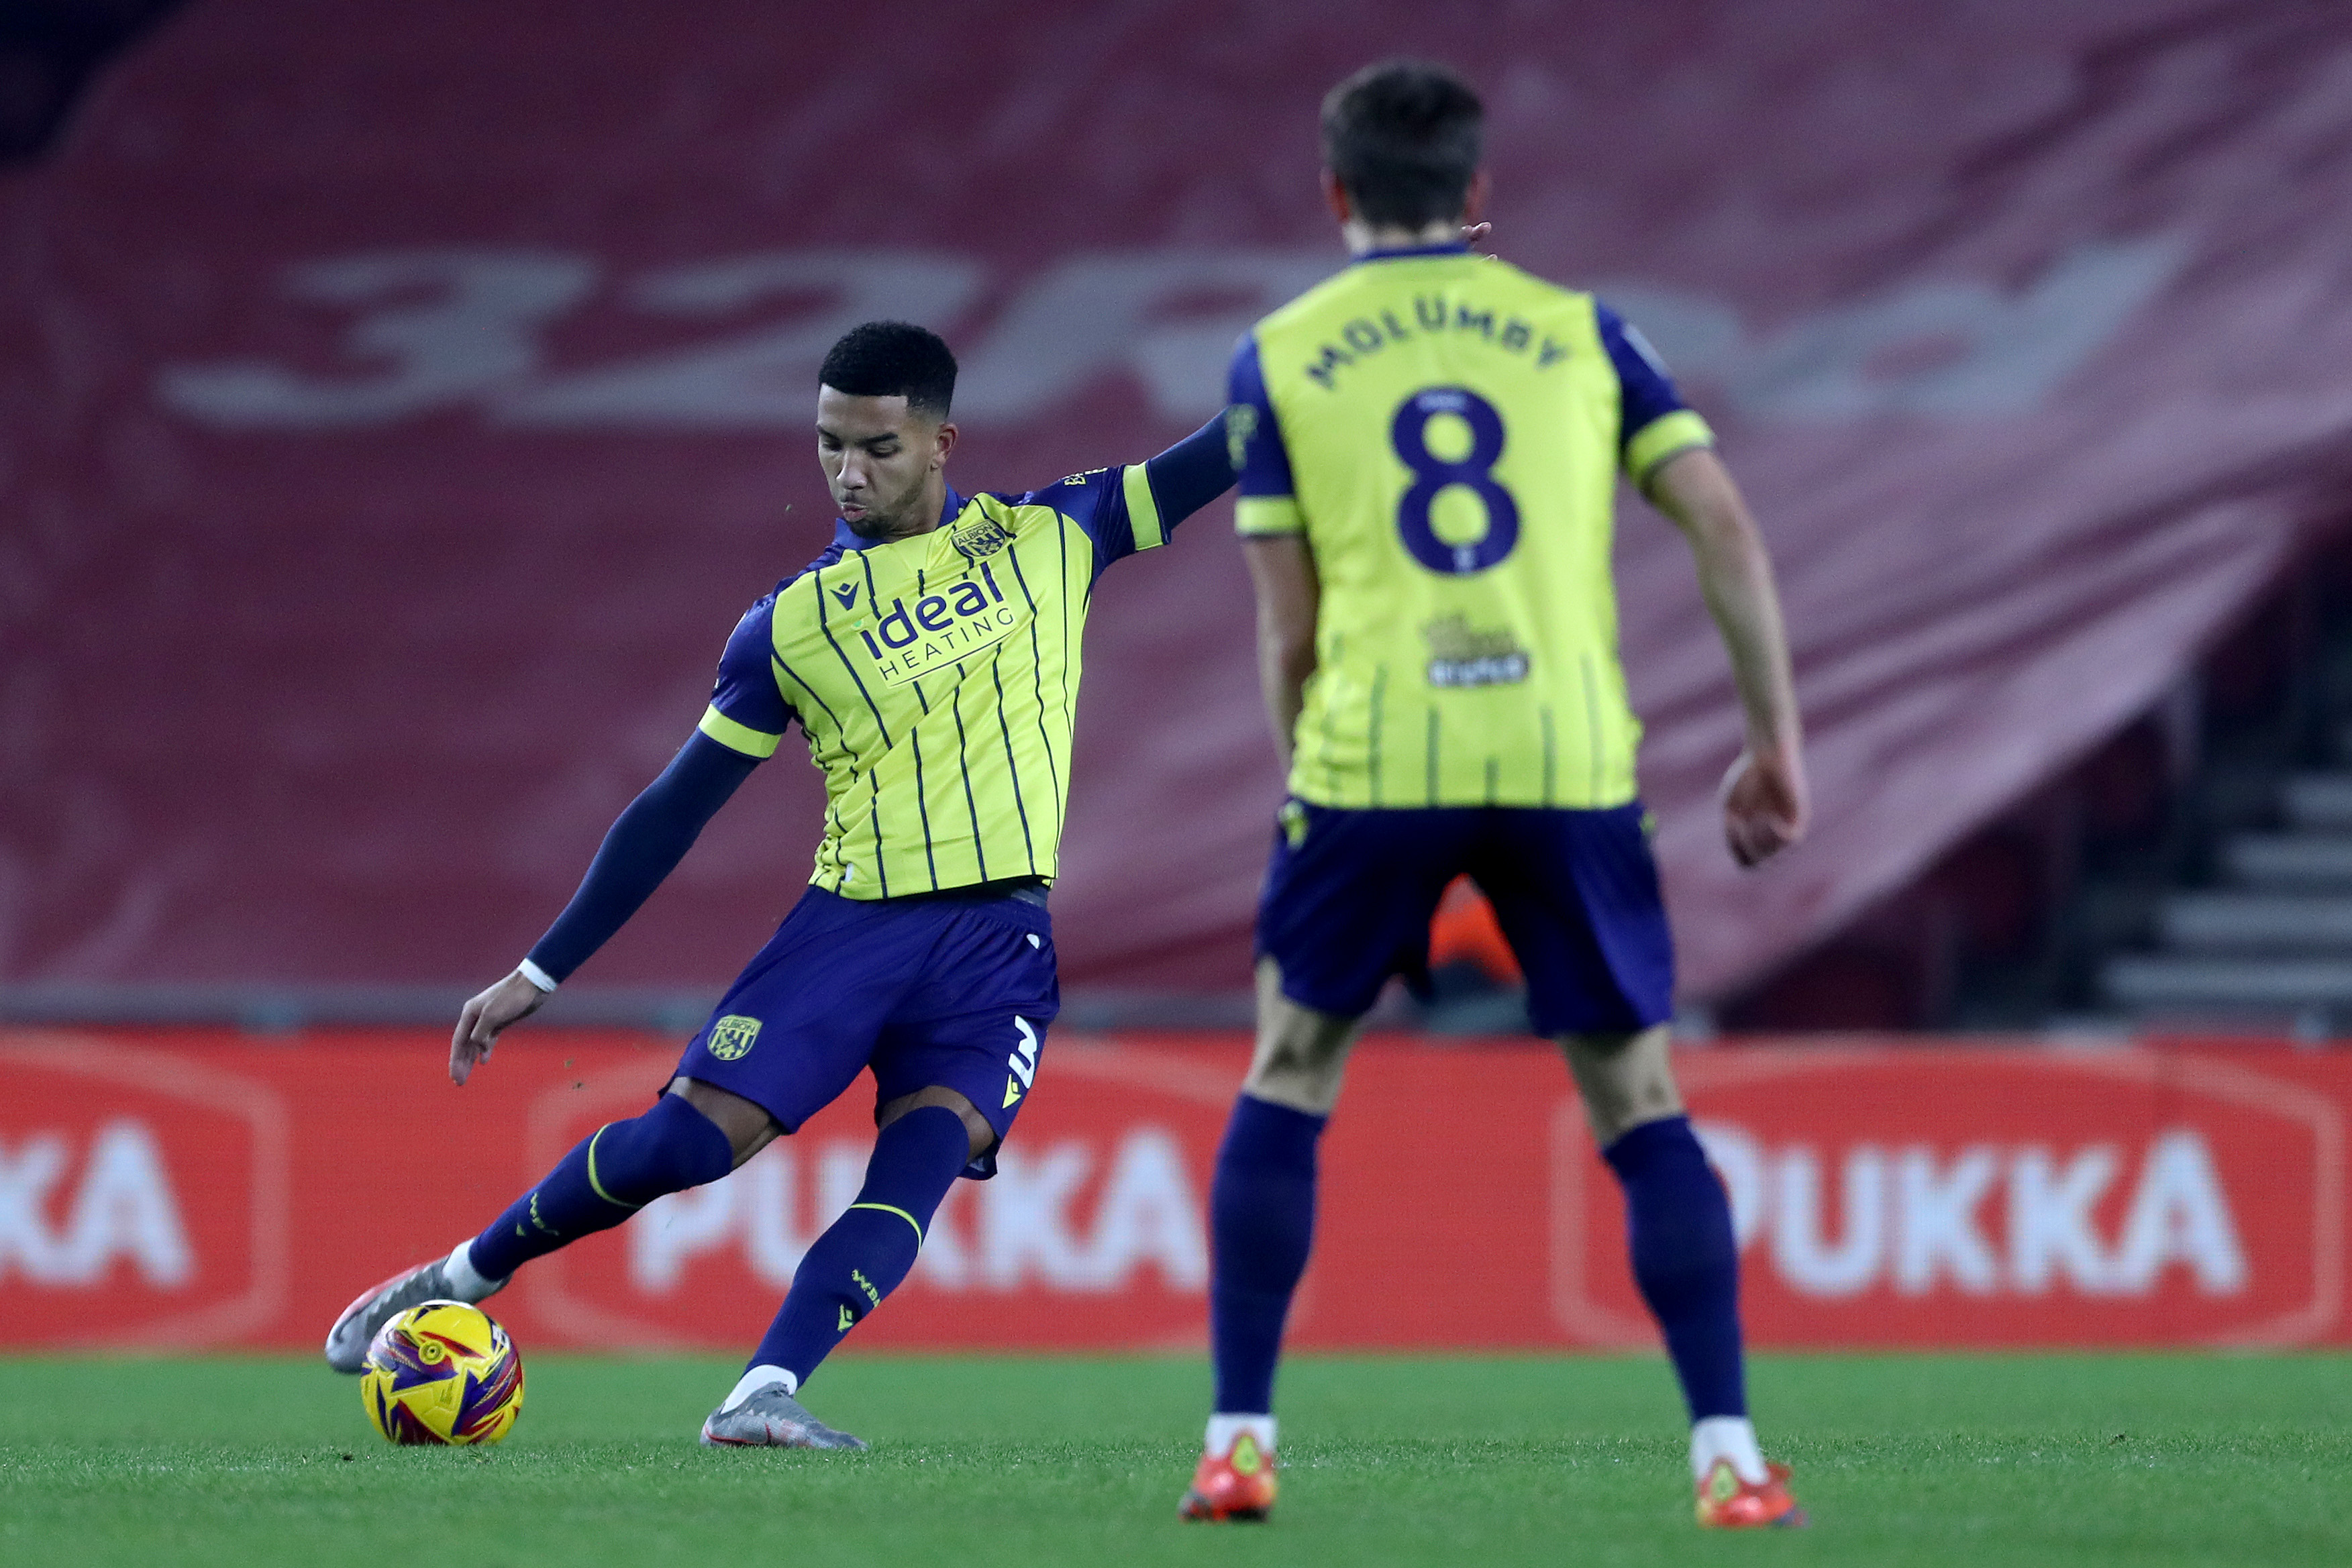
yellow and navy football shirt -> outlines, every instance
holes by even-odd
[[[1610,567],[1614,483],[1621,469],[1643,483],[1666,458],[1713,439],[1637,334],[1596,299],[1452,246],[1371,254],[1263,320],[1240,343],[1231,371],[1227,430],[1241,483],[1236,526],[1244,536],[1303,535],[1320,586],[1316,662],[1296,731],[1290,792],[1309,803],[1346,809],[1475,805],[1609,808],[1633,800],[1639,726],[1625,699]]]
[[[869,542],[838,521],[834,544],[745,614],[727,645],[700,733],[753,758],[771,756],[795,718],[825,779],[828,805],[812,883],[850,898],[878,899],[1015,879],[1052,880],[1058,869],[1083,632],[1093,582],[1113,560],[1162,544],[1174,521],[1207,498],[1188,497],[1164,512],[1145,464],[1084,473],[1033,493],[949,495],[937,528],[899,541]],[[1231,482],[1220,454],[1212,495]]]

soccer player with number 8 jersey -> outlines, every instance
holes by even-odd
[[[1600,1149],[1625,1193],[1633,1273],[1662,1331],[1688,1406],[1698,1521],[1714,1528],[1801,1523],[1783,1468],[1763,1460],[1746,1407],[1734,1237],[1727,1198],[1685,1116],[1666,1054],[1673,986],[1671,944],[1634,771],[1639,731],[1620,670],[1611,564],[1613,489],[1622,471],[1685,533],[1733,667],[1748,737],[1723,796],[1730,852],[1750,866],[1801,837],[1807,819],[1799,723],[1769,557],[1701,420],[1633,329],[1597,300],[1468,252],[1459,236],[1485,203],[1479,99],[1444,68],[1404,61],[1369,68],[1334,89],[1322,109],[1327,197],[1354,257],[1348,268],[1256,325],[1234,356],[1226,427],[1242,490],[1236,521],[1257,593],[1262,683],[1288,779],[1257,918],[1259,1019],[1255,1060],[1223,1138],[1213,1188],[1214,1407],[1185,1518],[1264,1519],[1275,1499],[1273,1385],[1285,1317],[1310,1249],[1319,1140],[1361,1019],[1390,976],[1425,967],[1428,924],[1447,884],[1465,872],[1486,892],[1528,979],[1530,1021],[1565,1052]]]

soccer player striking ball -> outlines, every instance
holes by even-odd
[[[400,1310],[433,1298],[482,1301],[530,1260],[622,1222],[656,1197],[717,1180],[839,1096],[869,1066],[877,1081],[878,1135],[857,1200],[812,1246],[747,1372],[702,1427],[706,1444],[860,1448],[795,1402],[815,1365],[908,1275],[935,1209],[959,1174],[984,1179],[1034,1082],[1059,996],[1046,901],[1063,827],[1081,639],[1093,581],[1115,559],[1163,543],[1175,524],[1234,482],[1221,418],[1147,464],[1084,473],[1030,494],[957,495],[943,476],[958,434],[948,419],[957,366],[945,343],[919,326],[860,325],[834,345],[821,370],[816,424],[820,460],[840,513],[832,544],[751,609],[727,642],[709,710],[667,769],[619,816],[571,903],[516,970],[466,1004],[453,1038],[449,1073],[462,1086],[505,1028],[524,1018],[617,930],[682,858],[702,828],[797,718],[826,781],[828,807],[811,884],[689,1045],[651,1110],[598,1130],[477,1237],[362,1295],[332,1326],[325,1354],[337,1371],[358,1373],[377,1328]]]
[[[1637,732],[1618,665],[1610,556],[1613,479],[1621,466],[1689,538],[1704,593],[1730,655],[1748,740],[1723,798],[1731,853],[1751,866],[1801,837],[1808,813],[1789,662],[1767,552],[1701,422],[1633,331],[1597,301],[1467,253],[1455,228],[1484,205],[1480,100],[1444,68],[1400,62],[1370,68],[1336,88],[1322,106],[1327,196],[1355,260],[1345,271],[1257,324],[1234,354],[1227,419],[1242,489],[1236,518],[1257,596],[1262,683],[1288,781],[1257,920],[1259,1020],[1255,1061],[1229,1122],[1213,1185],[1214,1412],[1184,1517],[1262,1519],[1274,1501],[1272,1386],[1286,1311],[1310,1250],[1319,1140],[1362,1016],[1389,976],[1423,966],[1433,905],[1458,873],[1484,887],[1527,977],[1532,1023],[1565,1051],[1597,1143],[1623,1186],[1634,1277],[1660,1325],[1689,1407],[1700,1523],[1727,1526],[1799,1521],[1781,1467],[1765,1464],[1746,1414],[1734,1239],[1726,1196],[1692,1133],[1668,1067],[1672,951],[1633,773]]]

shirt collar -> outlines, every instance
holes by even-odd
[[[857,533],[845,520],[836,517],[834,542],[845,549],[863,549],[887,541],[869,538]],[[966,505],[966,500],[950,485],[947,489],[939,524],[940,528],[946,528]]]
[[[1351,264],[1394,259],[1463,255],[1470,254],[1467,245],[1462,242],[1450,242],[1433,246],[1370,250],[1357,256]]]

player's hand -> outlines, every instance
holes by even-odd
[[[1802,840],[1810,820],[1807,790],[1801,762],[1794,747],[1765,748],[1742,753],[1727,775],[1721,791],[1727,843],[1734,859],[1742,868],[1752,868]]]
[[[455,1084],[464,1086],[477,1064],[488,1060],[498,1037],[506,1028],[538,1010],[548,996],[518,972],[511,973],[465,1003],[453,1037],[448,1072]]]
[[[1493,225],[1490,222],[1481,222],[1463,225],[1461,230],[1462,241],[1465,246],[1474,247],[1490,238]],[[1496,259],[1488,253],[1487,259]]]

